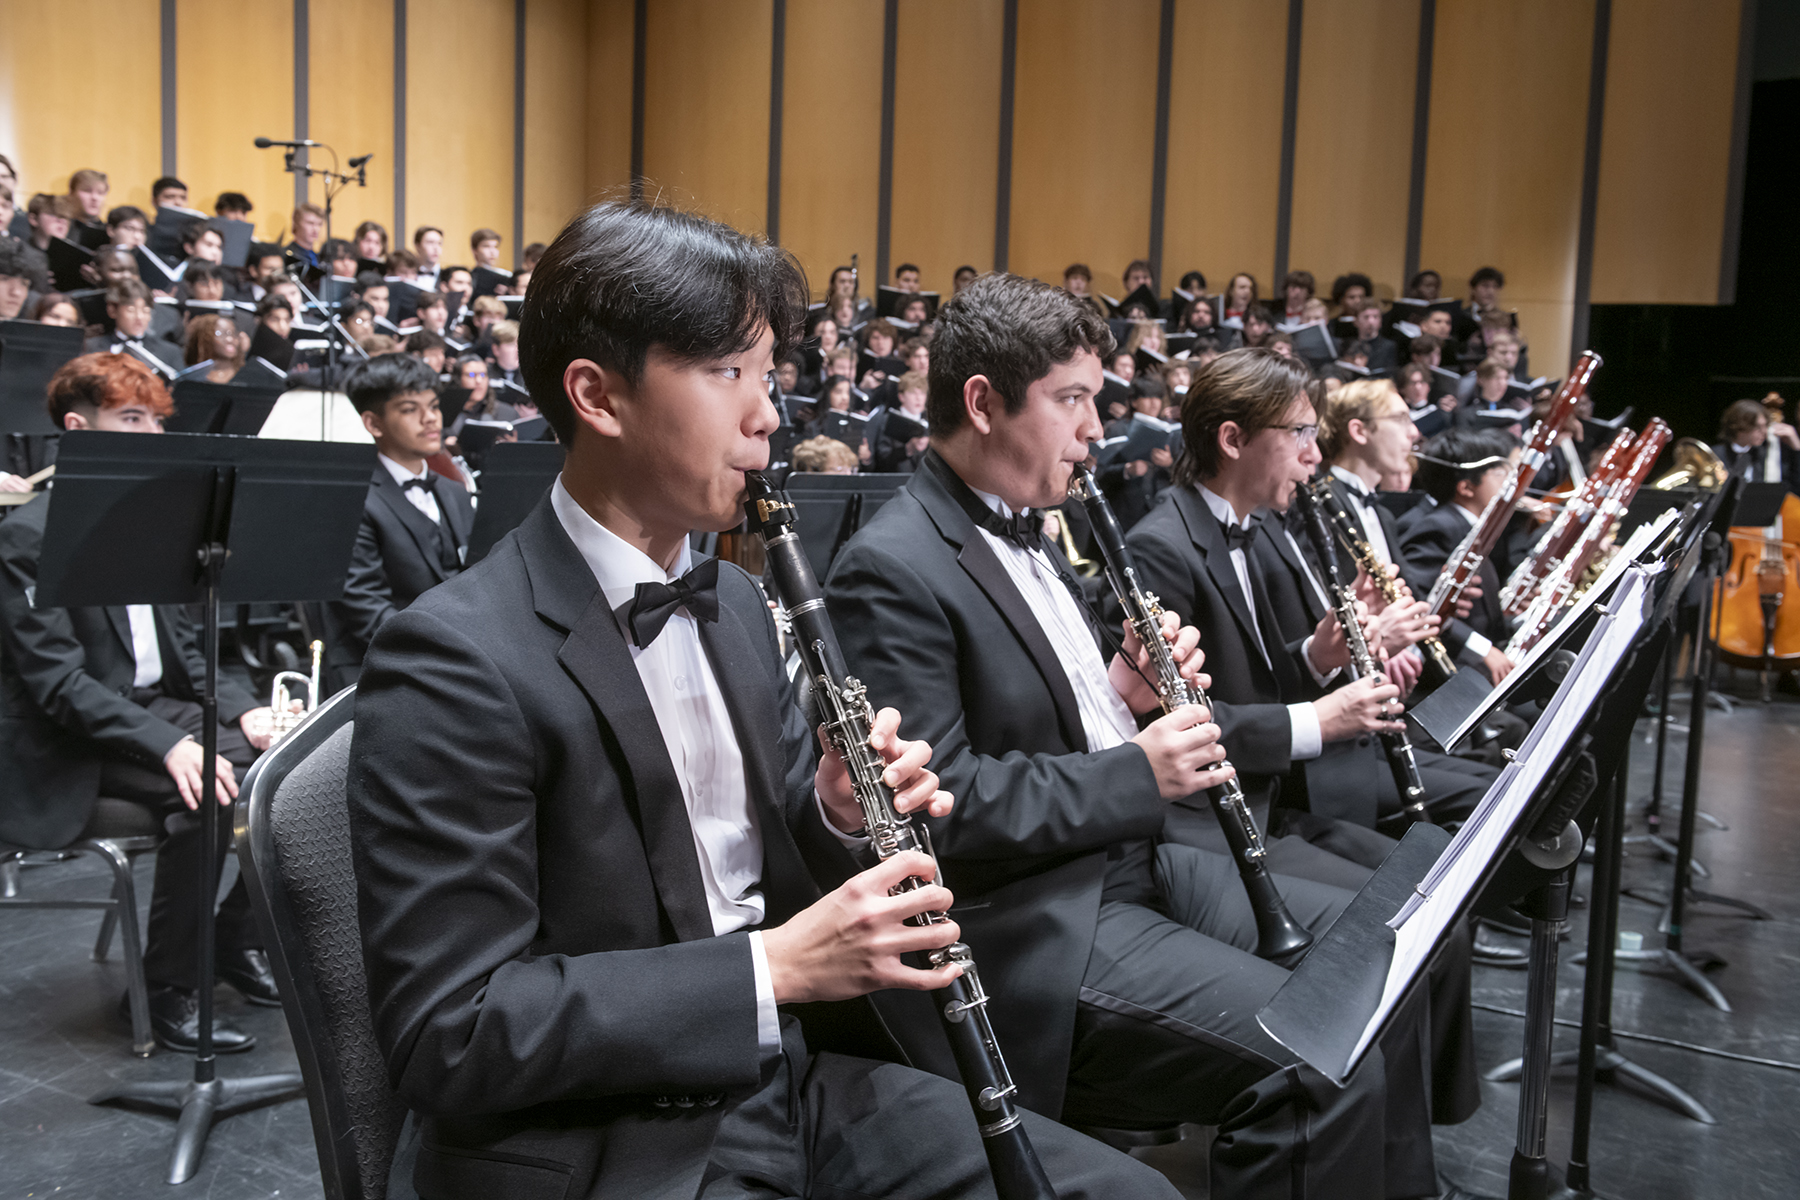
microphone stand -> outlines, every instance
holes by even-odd
[[[360,187],[366,187],[366,164],[373,155],[364,155],[351,161],[356,174],[341,172],[335,149],[323,143],[316,144],[330,153],[333,161],[331,169],[315,168],[306,160],[296,161],[298,155],[310,147],[288,147],[284,154],[284,171],[308,178],[318,177],[324,180],[325,237],[328,241],[332,236],[332,214],[335,197],[353,181]]]

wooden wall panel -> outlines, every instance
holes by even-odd
[[[993,269],[999,132],[1000,72],[1004,11],[1003,0],[910,0],[900,8],[898,25],[893,199],[889,254],[894,263],[909,261],[921,266],[924,287],[949,296],[956,268],[967,263],[984,272]]]
[[[177,47],[177,175],[188,184],[190,206],[211,215],[218,193],[229,190],[245,193],[254,205],[251,216],[259,237],[272,240],[286,232],[293,197],[292,178],[284,170],[281,150],[254,148],[255,137],[293,138],[293,14],[290,0],[247,6],[232,0],[178,0],[176,11]],[[247,47],[254,47],[256,87],[241,87],[239,72]]]
[[[364,154],[374,154],[366,169],[367,187],[348,186],[333,201],[332,234],[349,239],[362,221],[373,220],[389,230],[391,249],[408,245],[408,231],[394,229],[394,52],[393,5],[372,0],[309,0],[308,101],[308,136],[335,148],[341,163]],[[416,40],[420,26],[436,20],[430,0],[411,0],[408,18]],[[423,150],[417,124],[409,110],[408,155],[411,160]],[[309,200],[323,204],[323,180],[309,181]],[[314,149],[312,162],[329,166],[329,155]],[[409,207],[420,199],[408,180]]]
[[[1202,271],[1212,291],[1222,291],[1231,275],[1242,270],[1254,274],[1265,297],[1272,289],[1288,6],[1274,2],[1244,5],[1233,0],[1177,0],[1174,34],[1168,181],[1163,266],[1169,284],[1190,268]],[[1154,36],[1140,54],[1154,55]]]
[[[526,7],[525,93],[524,242],[549,242],[583,205],[587,190],[585,78],[589,15],[587,0],[531,0]],[[502,254],[502,261],[515,266],[522,246],[514,246]]]
[[[864,293],[873,295],[876,246],[880,149],[883,18],[883,0],[787,0],[784,66],[780,238],[801,262],[815,295],[822,297],[832,269],[859,253]],[[873,72],[859,69],[872,60],[877,66]]]
[[[1118,296],[1124,264],[1148,253],[1154,137],[1155,67],[1160,5],[1153,0],[1125,0],[1104,6],[1075,0],[1019,0],[1009,261],[1012,272],[1060,284],[1062,270],[1073,261],[1085,261],[1093,272],[1094,291]]]
[[[633,35],[633,0],[590,0],[587,36],[585,105],[586,117],[586,200],[590,203],[623,191],[630,183]]]
[[[1421,238],[1421,267],[1442,272],[1446,295],[1465,296],[1468,276],[1481,265],[1498,266],[1508,279],[1501,303],[1517,310],[1534,373],[1561,377],[1572,359],[1570,341],[1595,0],[1569,0],[1565,3],[1520,5],[1440,4],[1437,8],[1428,157]],[[1471,104],[1468,99],[1477,80],[1497,89],[1495,103]]]
[[[466,265],[472,261],[468,237],[476,228],[489,227],[503,234],[502,262],[512,258],[514,6],[504,0],[408,0],[406,217],[410,226],[432,223],[445,231],[445,263]],[[391,106],[379,110],[391,122]]]
[[[746,232],[763,233],[766,215],[768,168],[768,123],[772,22],[772,0],[658,0],[648,6],[646,61],[644,169],[647,195],[659,194],[678,205],[691,207]],[[853,64],[839,64],[838,70],[855,71]]]
[[[1638,0],[1627,8],[1615,8],[1610,33],[1591,295],[1592,303],[1717,304],[1742,4],[1734,0]]]
[[[1402,291],[1414,93],[1405,83],[1405,68],[1416,61],[1420,0],[1335,0],[1307,5],[1304,10],[1298,95],[1289,266],[1314,272],[1320,293],[1326,297],[1333,277],[1349,271],[1362,271],[1395,296]]]
[[[92,167],[109,175],[109,205],[132,204],[148,209],[150,183],[161,174],[160,21],[158,0],[92,0],[77,11],[46,4],[7,3],[0,32],[0,148],[20,172],[16,200],[21,211],[35,192],[64,193],[73,170]],[[70,85],[75,79],[90,81],[78,89]]]

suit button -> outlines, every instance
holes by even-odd
[[[655,1107],[662,1108],[666,1108],[670,1107],[672,1102],[670,1097],[666,1095],[658,1095],[653,1098],[652,1102]]]
[[[708,1093],[699,1097],[700,1103],[705,1107],[710,1108],[718,1106],[722,1102],[724,1097],[722,1093]]]
[[[674,1102],[677,1107],[686,1109],[694,1107],[695,1101],[693,1097],[688,1095],[681,1095],[674,1098]]]
[[[1368,747],[1371,743],[1372,740],[1370,735],[1365,734],[1359,737],[1358,741],[1358,745],[1362,747]]]

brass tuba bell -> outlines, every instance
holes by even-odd
[[[1696,487],[1704,490],[1715,491],[1722,487],[1729,474],[1721,460],[1706,444],[1694,438],[1681,438],[1675,444],[1673,451],[1675,462],[1674,467],[1649,485],[1654,490],[1672,490],[1685,487]]]

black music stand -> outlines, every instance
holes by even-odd
[[[202,840],[209,849],[217,844],[219,816],[216,795],[218,630],[220,602],[328,600],[341,594],[373,464],[372,446],[175,434],[159,436],[80,430],[63,438],[40,564],[36,603],[51,607],[203,602],[204,626]],[[180,1184],[195,1175],[213,1122],[234,1112],[300,1094],[303,1081],[293,1073],[233,1079],[218,1078],[213,1053],[214,906],[204,905],[199,922],[198,1040],[192,1081],[130,1083],[99,1093],[89,1103],[123,1103],[176,1114],[178,1121],[167,1181]],[[200,855],[200,895],[216,898],[218,871],[210,853]]]
[[[836,554],[912,476],[902,473],[838,475],[794,472],[787,477],[784,485],[797,510],[797,529],[808,557],[818,571],[825,574]]]
[[[60,432],[46,409],[46,386],[58,368],[81,353],[84,338],[80,329],[48,326],[25,320],[0,321],[0,432],[6,440],[4,461],[0,461],[0,468],[21,475],[31,475],[54,461],[53,443]]]
[[[518,526],[549,490],[563,468],[565,448],[554,442],[509,442],[493,444],[487,451],[478,481],[480,490],[468,548],[467,565],[472,565],[484,557],[501,538]]]
[[[215,383],[200,378],[177,381],[172,390],[176,411],[163,423],[167,432],[220,434],[256,437],[285,388],[285,384]]]

